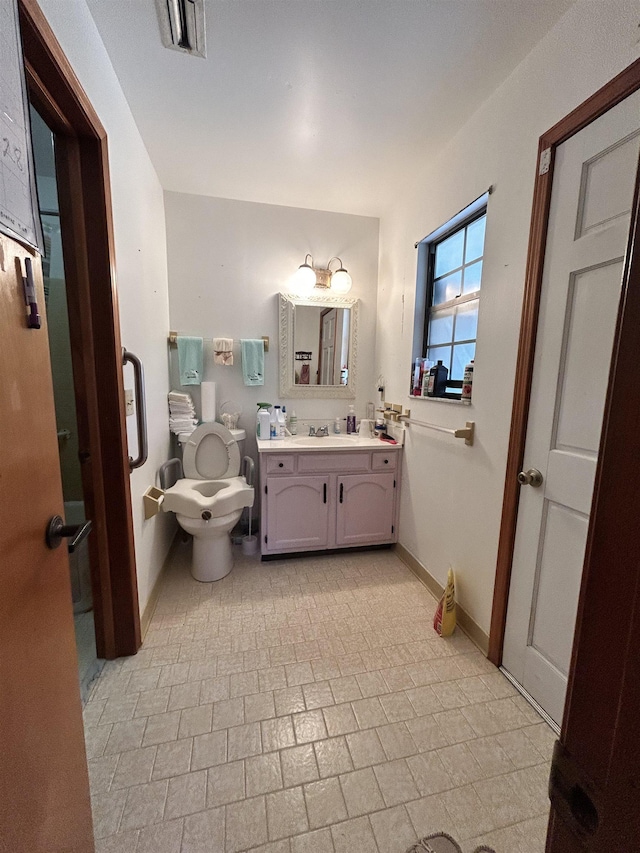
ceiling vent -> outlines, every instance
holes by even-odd
[[[161,33],[162,42],[165,47],[204,58],[206,57],[204,0],[156,0]]]

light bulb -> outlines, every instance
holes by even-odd
[[[351,277],[347,271],[342,267],[333,273],[331,279],[331,290],[339,294],[345,294],[349,292],[352,286],[352,281]]]
[[[316,283],[316,274],[312,267],[308,264],[305,263],[299,267],[293,278],[294,287],[298,295],[303,296],[310,295]]]

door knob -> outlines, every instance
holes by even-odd
[[[92,528],[92,522],[88,520],[79,525],[65,525],[63,519],[57,515],[51,518],[47,526],[45,534],[46,545],[51,549],[56,549],[61,543],[63,538],[71,539],[68,545],[68,553],[72,553],[78,546],[88,535]]]
[[[535,488],[541,486],[543,482],[543,476],[540,471],[534,468],[531,468],[526,471],[521,471],[516,477],[520,485],[530,485]]]

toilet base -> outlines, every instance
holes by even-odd
[[[214,537],[206,537],[194,536],[191,572],[193,578],[201,582],[211,582],[219,580],[228,575],[233,566],[233,553],[229,533]]]

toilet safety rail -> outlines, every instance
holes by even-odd
[[[473,446],[475,431],[475,421],[467,421],[465,428],[452,429],[414,419],[404,415],[399,415],[398,420],[405,424],[410,425],[412,424],[440,432],[452,435],[456,438],[464,438],[466,446]]]
[[[146,398],[144,380],[144,369],[141,360],[133,353],[123,348],[122,353],[122,364],[131,363],[134,373],[136,416],[138,448],[138,454],[135,459],[129,456],[129,466],[131,471],[142,466],[148,459],[148,445],[146,411]]]
[[[246,485],[254,486],[255,466],[254,460],[248,456],[244,456],[241,465],[241,475],[245,477]]]
[[[159,470],[159,476],[160,486],[163,491],[175,485],[178,479],[182,479],[184,475],[181,460],[176,457],[169,460],[162,465]],[[254,486],[255,470],[255,464],[253,459],[248,456],[244,456],[241,462],[241,469],[240,473],[245,479],[249,486]]]
[[[159,471],[159,480],[161,489],[164,491],[175,485],[178,480],[184,477],[181,459],[174,457],[161,465]]]

